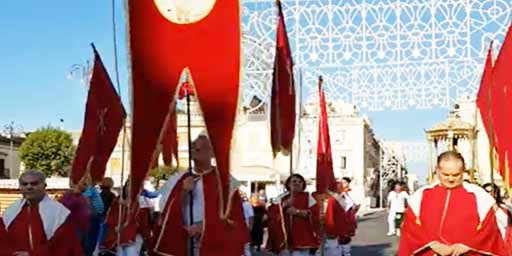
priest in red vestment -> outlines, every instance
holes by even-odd
[[[312,195],[304,191],[306,187],[305,179],[299,174],[293,174],[286,180],[285,185],[287,192],[279,197],[278,200],[280,203],[278,209],[276,205],[269,209],[269,219],[279,222],[269,225],[269,239],[273,245],[278,247],[269,248],[272,252],[279,253],[288,250],[292,256],[310,255],[310,251],[319,248],[319,207]]]
[[[156,241],[153,251],[158,255],[190,255],[191,239],[193,250],[193,255],[234,255],[238,256],[243,254],[245,243],[249,242],[249,233],[244,217],[241,198],[237,190],[231,191],[230,200],[227,204],[228,209],[225,216],[219,216],[221,210],[219,177],[215,171],[216,167],[211,164],[213,153],[208,136],[200,135],[192,144],[192,156],[194,163],[194,170],[192,174],[184,171],[175,173],[169,178],[160,191],[161,196],[160,209],[163,209],[162,224],[156,233]],[[206,237],[207,224],[204,220],[211,220],[215,225],[209,234],[217,237]],[[192,195],[192,216],[190,216],[190,195]],[[220,222],[217,218],[224,218]]]
[[[493,208],[495,204],[495,200],[481,188],[475,185],[463,182],[463,173],[465,169],[464,160],[460,153],[453,151],[448,151],[443,153],[438,157],[436,171],[440,182],[422,188],[412,195],[404,217],[398,255],[402,256],[417,255],[448,255],[457,256],[462,255],[466,256],[475,255],[498,255],[503,256],[507,255],[500,233]]]
[[[13,255],[60,256],[78,256],[83,255],[75,230],[74,223],[71,223],[68,217],[70,212],[66,207],[59,203],[48,197],[45,190],[46,185],[44,173],[38,171],[28,170],[23,173],[19,179],[19,186],[24,198],[15,202],[6,210],[3,221],[7,234],[7,242]]]

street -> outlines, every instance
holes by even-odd
[[[353,240],[352,245],[352,256],[392,256],[396,255],[398,247],[399,239],[398,237],[386,237],[387,229],[387,212],[381,211],[368,214],[361,218],[358,222],[358,227],[356,235]],[[261,255],[269,255],[271,254],[256,253],[252,255],[260,256]]]
[[[386,237],[387,229],[387,212],[377,212],[365,216],[361,218],[358,223],[358,229],[352,243],[353,247],[352,256],[391,256],[396,255],[398,247],[399,239],[398,237]]]

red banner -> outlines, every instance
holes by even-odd
[[[77,184],[87,172],[89,172],[93,182],[98,182],[103,178],[108,160],[117,143],[118,137],[126,115],[120,98],[118,95],[104,66],[100,56],[93,45],[95,59],[87,100],[85,113],[84,124],[73,163],[70,178],[73,183]]]
[[[319,92],[319,105],[320,109],[318,133],[317,154],[316,188],[316,191],[322,195],[328,191],[336,191],[336,182],[333,171],[332,152],[331,148],[329,131],[328,122],[328,118],[325,99],[325,96],[322,85],[323,82],[322,77],[319,77],[319,82],[318,86]]]
[[[196,95],[202,109],[207,130],[213,147],[222,185],[223,199],[227,200],[229,185],[229,157],[232,134],[238,101],[240,69],[240,19],[239,0],[227,0],[205,1],[203,5],[191,6],[193,2],[184,2],[184,10],[173,5],[173,1],[158,1],[128,0],[129,24],[133,93],[133,121],[131,163],[131,200],[135,199],[147,174],[168,110],[169,104],[177,93],[176,89],[184,69],[188,68]]]
[[[295,109],[296,105],[296,98],[294,85],[293,66],[293,62],[286,29],[284,18],[280,1],[276,1],[278,12],[278,18],[276,36],[276,49],[273,74],[273,81],[271,93],[271,142],[274,158],[279,151],[286,155],[291,151],[295,131],[296,113]]]
[[[491,102],[491,89],[494,82],[493,75],[493,66],[492,45],[491,41],[488,52],[487,58],[478,93],[476,103],[480,113],[486,132],[489,137],[489,141],[494,141],[494,138],[491,138],[492,132],[492,123],[490,118]]]
[[[496,134],[496,145],[499,157],[499,168],[501,173],[504,173],[505,169],[512,170],[512,151],[512,95],[512,74],[511,70],[512,64],[512,23],[507,33],[494,67],[493,72],[495,83],[491,90],[491,111],[492,119]],[[505,167],[505,159],[508,157],[509,166]]]

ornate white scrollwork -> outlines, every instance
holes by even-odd
[[[294,59],[297,79],[301,74],[306,98],[316,93],[317,75],[323,75],[327,98],[337,100],[341,99],[357,105],[360,109],[373,111],[377,110],[422,109],[437,107],[449,108],[460,96],[475,95],[485,60],[487,48],[491,40],[495,40],[497,50],[511,21],[512,11],[512,0],[447,0],[441,1],[423,0],[282,0],[283,8]],[[242,13],[244,37],[244,100],[250,100],[252,94],[261,99],[268,100],[274,51],[276,13],[274,0],[245,0],[243,4]]]

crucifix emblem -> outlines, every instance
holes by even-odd
[[[98,122],[97,129],[99,134],[102,135],[106,132],[105,119],[106,113],[107,115],[108,108],[101,108],[103,109],[99,109],[97,113],[98,117]]]

